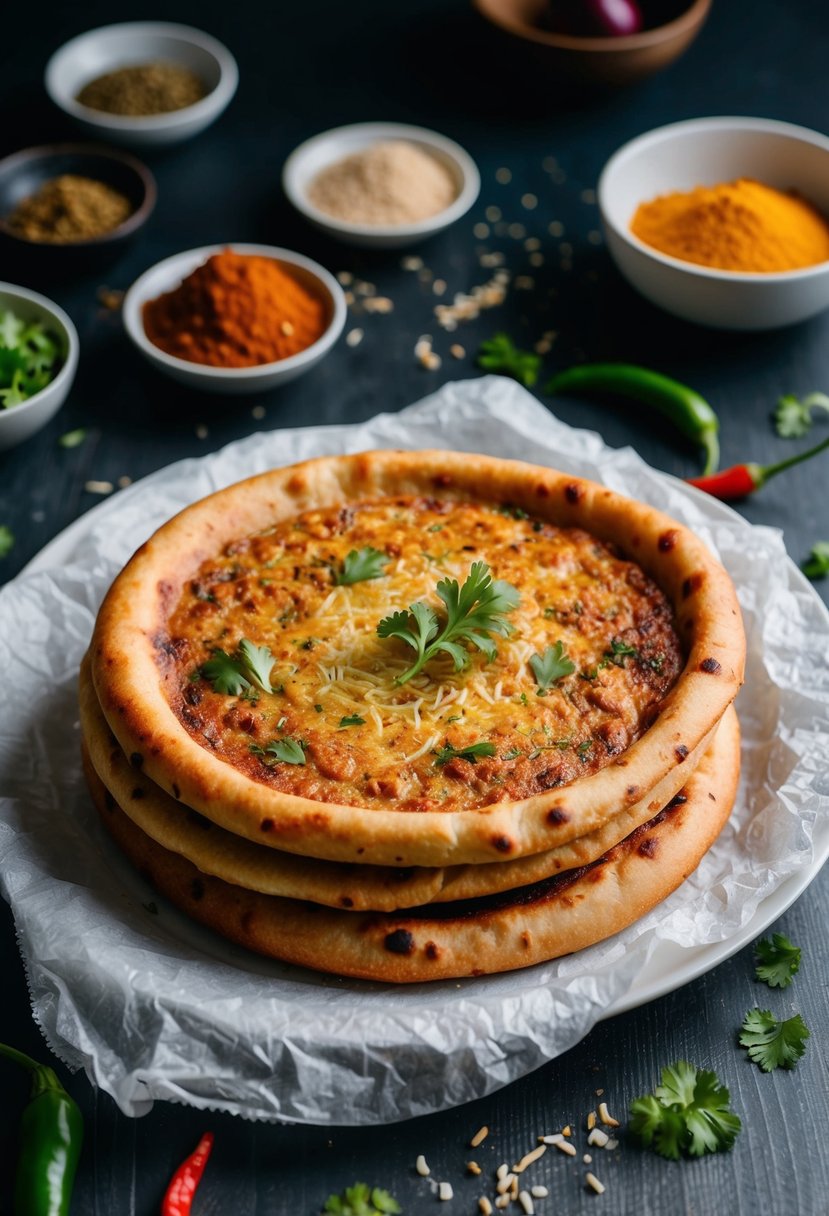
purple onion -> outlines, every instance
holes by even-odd
[[[642,12],[636,0],[553,0],[550,6],[549,25],[558,32],[574,35],[613,36],[624,36],[638,33],[643,27]]]

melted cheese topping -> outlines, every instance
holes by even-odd
[[[508,507],[402,497],[303,513],[260,535],[240,540],[204,565],[179,600],[157,654],[170,703],[193,738],[256,779],[287,792],[328,802],[413,810],[459,810],[540,793],[596,770],[627,748],[649,726],[684,663],[667,599],[640,568],[582,530],[559,528]],[[478,559],[520,591],[520,604],[507,618],[514,629],[509,639],[496,638],[497,655],[492,662],[470,646],[467,667],[455,672],[450,656],[440,653],[406,684],[396,681],[414,662],[414,651],[400,640],[377,637],[379,620],[422,599],[446,619],[435,585],[442,577],[463,581]],[[217,693],[199,670],[218,648],[232,655],[243,638],[272,650],[271,695],[250,688],[240,697]],[[370,545],[388,557],[382,577],[343,586],[335,584],[347,553]],[[577,669],[541,695],[529,659],[559,641]],[[295,740],[303,747],[305,764],[289,764],[266,750],[275,740]],[[446,759],[444,747],[459,749],[481,742],[494,745],[494,757]]]

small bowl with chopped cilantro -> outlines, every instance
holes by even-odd
[[[11,448],[27,439],[48,423],[66,400],[76,372],[79,344],[76,330],[68,315],[50,300],[25,288],[0,282],[0,450]]]

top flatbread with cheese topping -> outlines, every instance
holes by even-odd
[[[172,795],[232,831],[266,845],[321,858],[395,865],[477,862],[521,856],[557,846],[594,828],[642,795],[691,755],[731,702],[742,679],[744,637],[730,580],[695,536],[660,513],[591,483],[521,463],[450,453],[378,452],[313,461],[251,479],[190,507],[155,534],[117,578],[100,612],[91,653],[96,691],[108,722],[126,753]],[[414,653],[397,637],[378,637],[378,621],[419,601],[443,610],[435,590],[440,579],[463,581],[478,561],[518,591],[493,657],[470,645],[461,670],[443,653],[402,683]],[[268,650],[267,692],[254,681],[224,683],[205,675],[217,653],[233,657],[243,641]],[[369,578],[343,583],[348,554],[369,549],[382,557]],[[532,660],[552,651],[564,657],[566,670],[543,688]]]

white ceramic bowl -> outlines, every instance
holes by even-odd
[[[308,140],[295,149],[285,162],[282,178],[285,194],[297,210],[323,232],[347,244],[370,248],[401,248],[411,245],[447,228],[469,210],[477,198],[480,188],[480,175],[474,161],[458,144],[439,134],[416,126],[390,123],[362,123],[329,130]],[[413,224],[382,226],[358,224],[340,220],[320,210],[309,201],[308,188],[318,173],[329,165],[380,141],[404,140],[414,144],[435,158],[449,170],[457,186],[457,195],[449,206],[435,215]]]
[[[40,320],[56,335],[62,348],[63,364],[56,377],[44,388],[26,401],[9,408],[0,408],[0,450],[6,450],[22,442],[45,426],[62,406],[68,395],[77,369],[79,346],[78,336],[73,322],[61,308],[45,297],[22,287],[0,281],[0,312],[11,311],[24,320]]]
[[[829,307],[829,262],[783,273],[744,273],[707,268],[662,254],[633,236],[629,226],[638,205],[662,194],[749,177],[784,191],[795,190],[829,217],[829,138],[792,124],[757,118],[719,117],[680,122],[646,133],[623,146],[608,162],[599,180],[598,197],[609,250],[623,276],[647,298],[670,313],[703,325],[732,330],[768,330],[804,320]]]
[[[322,359],[336,342],[345,324],[347,310],[344,294],[335,278],[319,264],[299,254],[277,247],[233,242],[194,249],[174,255],[158,263],[139,277],[126,294],[122,308],[123,321],[129,337],[144,357],[160,371],[174,379],[196,389],[225,394],[243,394],[265,391],[288,382],[310,370]],[[305,350],[279,361],[244,368],[221,368],[188,361],[168,354],[148,340],[141,315],[145,303],[174,288],[209,257],[229,248],[238,253],[273,258],[284,266],[299,281],[318,293],[327,305],[328,324],[321,337]]]
[[[199,133],[217,119],[232,99],[238,83],[238,68],[232,54],[219,42],[207,34],[188,26],[162,22],[129,22],[105,26],[77,36],[61,47],[49,60],[45,72],[45,87],[53,102],[91,136],[132,147],[161,147],[181,142]],[[199,102],[179,110],[161,114],[137,117],[108,114],[83,105],[76,100],[77,94],[91,80],[121,67],[162,61],[174,63],[190,69],[203,80],[209,91]]]

